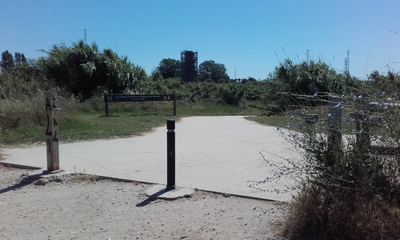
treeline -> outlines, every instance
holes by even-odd
[[[366,86],[371,90],[377,89],[371,86],[383,87],[385,81],[395,81],[397,75],[389,72],[387,76],[374,72],[370,74],[370,81],[361,81],[345,73],[338,72],[325,63],[318,61],[295,63],[288,59],[275,68],[274,72],[266,79],[259,81],[251,77],[239,80],[229,78],[225,66],[212,60],[206,60],[199,65],[198,82],[184,83],[180,80],[181,74],[180,61],[169,58],[162,59],[157,67],[149,74],[140,66],[130,62],[126,56],[119,56],[112,50],[108,48],[100,51],[95,43],[90,45],[80,41],[68,46],[64,44],[54,45],[48,50],[42,50],[45,56],[35,59],[28,59],[21,53],[12,54],[7,51],[2,52],[0,80],[0,99],[15,98],[13,99],[28,98],[51,89],[56,89],[60,94],[73,97],[82,102],[105,93],[114,94],[169,94],[175,92],[179,100],[184,100],[194,102],[204,99],[211,99],[220,100],[227,104],[238,105],[250,101],[256,101],[262,104],[266,111],[275,112],[285,111],[290,105],[292,101],[297,101],[298,96],[306,95],[310,96],[321,93],[340,95],[355,92],[364,91]]]

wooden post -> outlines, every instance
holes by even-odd
[[[357,111],[354,115],[354,116],[356,123],[356,146],[360,151],[360,153],[366,153],[368,149],[369,149],[371,145],[371,141],[369,131],[370,120],[369,119],[369,109],[368,100],[364,99],[360,99],[356,101]]]
[[[328,130],[328,150],[330,157],[328,160],[327,164],[331,166],[337,161],[338,156],[341,152],[342,148],[341,149],[342,141],[341,124],[343,104],[343,99],[339,97],[330,97],[329,101]]]
[[[105,103],[105,116],[108,117],[109,117],[109,106],[107,100]]]
[[[59,134],[58,130],[57,111],[58,110],[56,97],[57,97],[55,93],[45,93],[45,105],[47,121],[46,134],[46,139],[47,161],[47,171],[51,172],[59,170],[59,147],[58,142]]]
[[[110,99],[109,100],[108,95],[104,95],[103,97],[105,105],[105,116],[108,117],[109,117],[109,107],[108,103]]]

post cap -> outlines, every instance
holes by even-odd
[[[175,129],[175,120],[173,119],[168,119],[167,122],[167,129]]]

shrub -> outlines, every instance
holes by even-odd
[[[22,125],[29,126],[37,126],[35,125],[44,126],[44,102],[43,98],[36,97],[30,100],[17,100],[11,99],[1,100],[0,109],[0,129],[16,129]]]
[[[398,124],[400,113],[399,106],[393,102],[400,97],[397,92],[386,93],[369,93],[366,100],[367,94],[358,94],[346,97],[341,102],[336,98],[327,102],[330,106],[311,121],[310,114],[315,114],[320,108],[304,105],[309,101],[299,101],[299,105],[287,115],[287,129],[279,129],[278,132],[302,154],[304,161],[300,163],[287,162],[290,166],[282,168],[291,170],[282,173],[290,174],[294,171],[304,173],[301,193],[292,200],[290,211],[285,224],[284,232],[287,237],[295,239],[299,238],[330,239],[400,239],[400,145],[400,128]]]
[[[328,190],[314,184],[304,185],[303,189],[299,195],[295,197],[290,206],[289,214],[287,217],[283,234],[292,239],[304,238],[307,239],[398,239],[400,235],[400,230],[399,226],[400,218],[400,210],[396,202],[384,201],[378,197],[374,197],[342,188],[333,188]]]
[[[229,83],[221,86],[220,91],[220,96],[221,98],[226,104],[231,105],[239,105],[239,104],[244,98],[244,88],[238,83]]]
[[[6,71],[0,72],[0,99],[7,99],[11,98],[18,99],[28,99],[34,97],[36,94],[41,93],[53,85],[43,77],[43,75],[38,68],[34,66],[30,66],[23,64],[15,67]]]
[[[196,102],[200,100],[201,99],[214,99],[218,98],[219,94],[219,85],[221,84],[206,82],[192,82],[188,83],[182,84],[182,87],[177,90],[176,95],[178,100],[184,100],[190,102]]]
[[[262,98],[266,93],[266,82],[264,81],[261,82],[257,81],[249,81],[244,83],[242,81],[242,86],[244,87],[245,95],[246,100],[253,101],[257,101],[262,100]]]

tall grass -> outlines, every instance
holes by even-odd
[[[21,126],[34,126],[38,125],[40,126],[44,124],[44,111],[43,98],[35,97],[36,98],[21,100],[14,100],[10,99],[0,100],[1,103],[0,108],[0,127],[3,129],[15,129]]]
[[[131,102],[109,103],[109,107],[110,117],[105,117],[103,97],[94,97],[84,102],[80,102],[72,97],[68,97],[58,96],[58,107],[62,109],[57,113],[60,133],[59,134],[61,142],[68,142],[98,139],[107,139],[140,135],[150,131],[154,128],[165,124],[166,119],[174,118],[177,119],[188,116],[207,116],[238,115],[257,114],[260,109],[247,106],[244,103],[240,105],[229,105],[219,100],[200,100],[196,102],[187,102],[182,100],[177,102],[177,116],[173,116],[173,109],[172,102]],[[40,94],[28,100],[10,99],[0,100],[0,144],[7,145],[15,145],[39,143],[44,143],[45,139],[45,134],[44,134],[46,121],[45,117],[44,96]]]
[[[291,239],[395,239],[399,239],[400,233],[399,223],[400,221],[400,209],[397,201],[385,201],[376,196],[367,195],[362,193],[339,188],[324,189],[314,184],[305,184],[300,194],[293,199],[290,205],[289,215],[286,218],[283,234]]]

